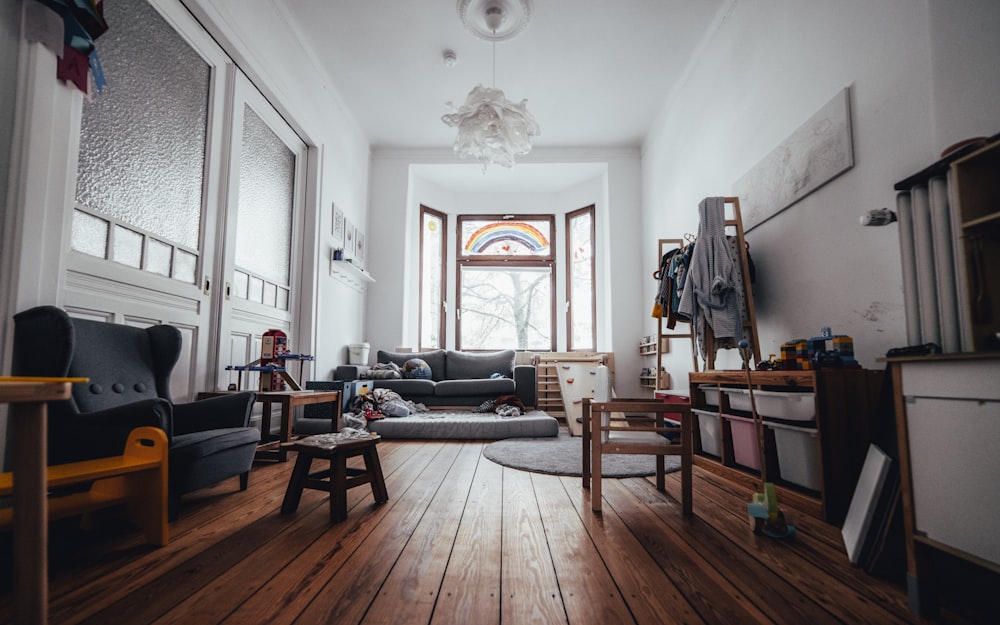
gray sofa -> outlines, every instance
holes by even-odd
[[[424,404],[429,408],[454,407],[476,407],[488,400],[494,400],[505,395],[516,395],[529,410],[536,405],[536,371],[533,365],[515,365],[515,350],[507,350],[485,353],[463,352],[452,350],[436,350],[420,352],[395,352],[379,350],[376,355],[377,363],[394,363],[402,368],[407,361],[415,358],[425,361],[431,369],[431,379],[373,379],[373,388],[387,388],[395,391],[405,399]],[[334,380],[348,380],[365,379],[369,366],[341,365],[334,372]]]

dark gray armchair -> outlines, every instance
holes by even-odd
[[[62,309],[43,305],[15,315],[13,370],[14,375],[88,377],[89,383],[74,385],[70,400],[49,403],[48,463],[52,465],[121,454],[130,430],[141,425],[163,428],[169,441],[169,503],[171,518],[176,518],[178,501],[181,495],[232,477],[240,476],[240,489],[245,491],[260,433],[248,424],[255,394],[247,392],[176,405],[170,397],[169,380],[182,348],[180,330],[167,324],[141,328],[69,317]]]

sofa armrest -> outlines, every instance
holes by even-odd
[[[349,381],[361,379],[361,375],[369,370],[371,368],[366,365],[338,365],[334,371],[332,380],[336,380]]]
[[[535,365],[515,365],[513,368],[513,378],[515,382],[515,392],[518,397],[527,408],[536,408],[537,373]]]

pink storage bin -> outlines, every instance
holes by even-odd
[[[721,417],[729,422],[732,436],[735,462],[743,466],[759,471],[761,466],[758,442],[753,420],[746,418],[728,414],[722,414]]]

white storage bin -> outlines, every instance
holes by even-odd
[[[719,398],[720,396],[718,387],[716,385],[708,384],[701,384],[698,388],[704,395],[706,404],[711,406],[718,407],[719,405]]]
[[[816,429],[796,427],[772,422],[765,422],[765,425],[773,430],[776,444],[779,473],[783,480],[817,491],[822,490],[822,477],[818,433]]]
[[[721,437],[719,417],[717,413],[696,409],[692,409],[692,413],[696,415],[697,419],[701,441],[701,451],[717,457],[721,457]]]
[[[777,391],[754,390],[754,396],[757,412],[760,416],[797,421],[807,421],[815,419],[815,394]],[[729,399],[731,409],[748,412],[752,409],[749,390],[745,388],[723,388]]]

